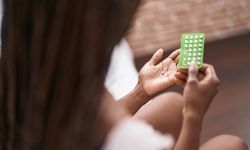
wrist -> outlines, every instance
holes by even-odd
[[[188,109],[184,107],[183,111],[183,115],[184,119],[191,121],[191,122],[199,124],[203,122],[204,115],[202,115],[202,114],[197,112],[190,109]]]
[[[144,89],[141,83],[138,82],[136,86],[132,92],[133,93],[135,93],[132,95],[136,95],[137,99],[138,99],[148,102],[151,98],[152,97],[147,94],[147,93]]]
[[[124,97],[122,99],[118,101],[121,105],[125,106],[129,113],[133,114],[132,115],[136,113],[139,109],[151,99],[148,95],[144,90],[141,84],[138,83],[134,89]]]

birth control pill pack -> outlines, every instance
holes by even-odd
[[[204,48],[205,38],[205,34],[203,33],[185,33],[187,34],[182,34],[181,40],[180,57],[178,68],[186,69],[190,67],[189,66],[193,61],[197,63],[198,68],[201,68],[203,64]]]

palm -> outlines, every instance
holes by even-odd
[[[181,87],[185,87],[188,74],[187,75],[187,70],[179,69],[177,71],[177,65],[179,61],[179,57],[180,51],[178,50],[175,51],[170,54],[165,60],[161,61],[161,60],[163,56],[163,50],[161,49],[155,53],[152,57],[143,67],[139,73],[139,82],[143,89],[148,95],[152,97],[165,90],[171,86],[175,84]]]
[[[173,85],[175,83],[174,79],[174,75],[177,67],[175,62],[172,59],[168,58],[164,60],[156,65],[149,63],[145,64],[144,66],[139,73],[139,81],[141,82],[143,86],[145,91],[150,95],[154,95]]]

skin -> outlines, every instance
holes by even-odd
[[[163,56],[163,50],[159,49],[152,57],[142,68],[139,73],[139,81],[134,90],[130,92],[127,96],[126,96],[117,102],[124,106],[125,106],[132,115],[136,113],[139,109],[151,99],[156,96],[163,91],[176,84],[182,86],[182,83],[185,81],[177,76],[180,75],[184,78],[188,78],[186,73],[178,72],[177,71],[176,72],[179,59],[179,50],[177,50],[170,54],[167,58],[162,61],[161,60]]]
[[[112,102],[112,106],[108,105],[103,109],[103,114],[112,107],[112,113],[105,115],[108,118],[118,118],[113,123],[109,122],[109,129],[120,119],[124,118],[124,116],[144,120],[153,126],[155,129],[167,134],[172,134],[176,142],[176,143],[172,150],[195,150],[199,149],[204,150],[215,149],[229,149],[225,142],[231,142],[230,148],[236,150],[248,150],[247,146],[244,141],[237,137],[236,136],[228,135],[219,136],[212,139],[207,142],[200,147],[200,135],[202,128],[202,123],[205,115],[214,97],[217,93],[219,89],[219,80],[212,65],[204,64],[202,68],[199,71],[196,64],[192,64],[188,70],[178,70],[177,66],[179,59],[179,50],[174,51],[168,58],[162,60],[163,50],[159,49],[143,67],[139,73],[139,81],[135,89],[122,99],[116,102]],[[158,94],[174,85],[178,85],[184,88],[182,95],[176,93]],[[106,99],[106,101],[116,101],[112,98]],[[109,130],[106,133],[107,134]]]

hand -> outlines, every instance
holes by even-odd
[[[217,93],[219,88],[219,80],[212,65],[204,64],[203,67],[200,71],[204,74],[204,78],[199,81],[197,76],[199,71],[198,70],[197,65],[194,63],[190,65],[189,70],[189,74],[188,78],[187,83],[184,89],[185,107],[185,111],[190,111],[202,117],[204,116],[212,101],[214,97]]]
[[[161,49],[155,53],[152,57],[143,67],[140,71],[139,74],[139,82],[143,88],[146,93],[151,97],[161,92],[166,89],[175,84],[175,78],[174,76],[176,72],[177,66],[177,64],[179,60],[179,50],[177,50],[170,54],[165,60],[161,61],[161,60],[163,56],[163,50]]]
[[[175,74],[175,83],[179,86],[184,88],[186,84],[188,77],[188,69],[177,69],[177,70]],[[200,70],[199,69],[198,76],[198,80],[201,81],[204,77],[205,76],[204,73]]]

